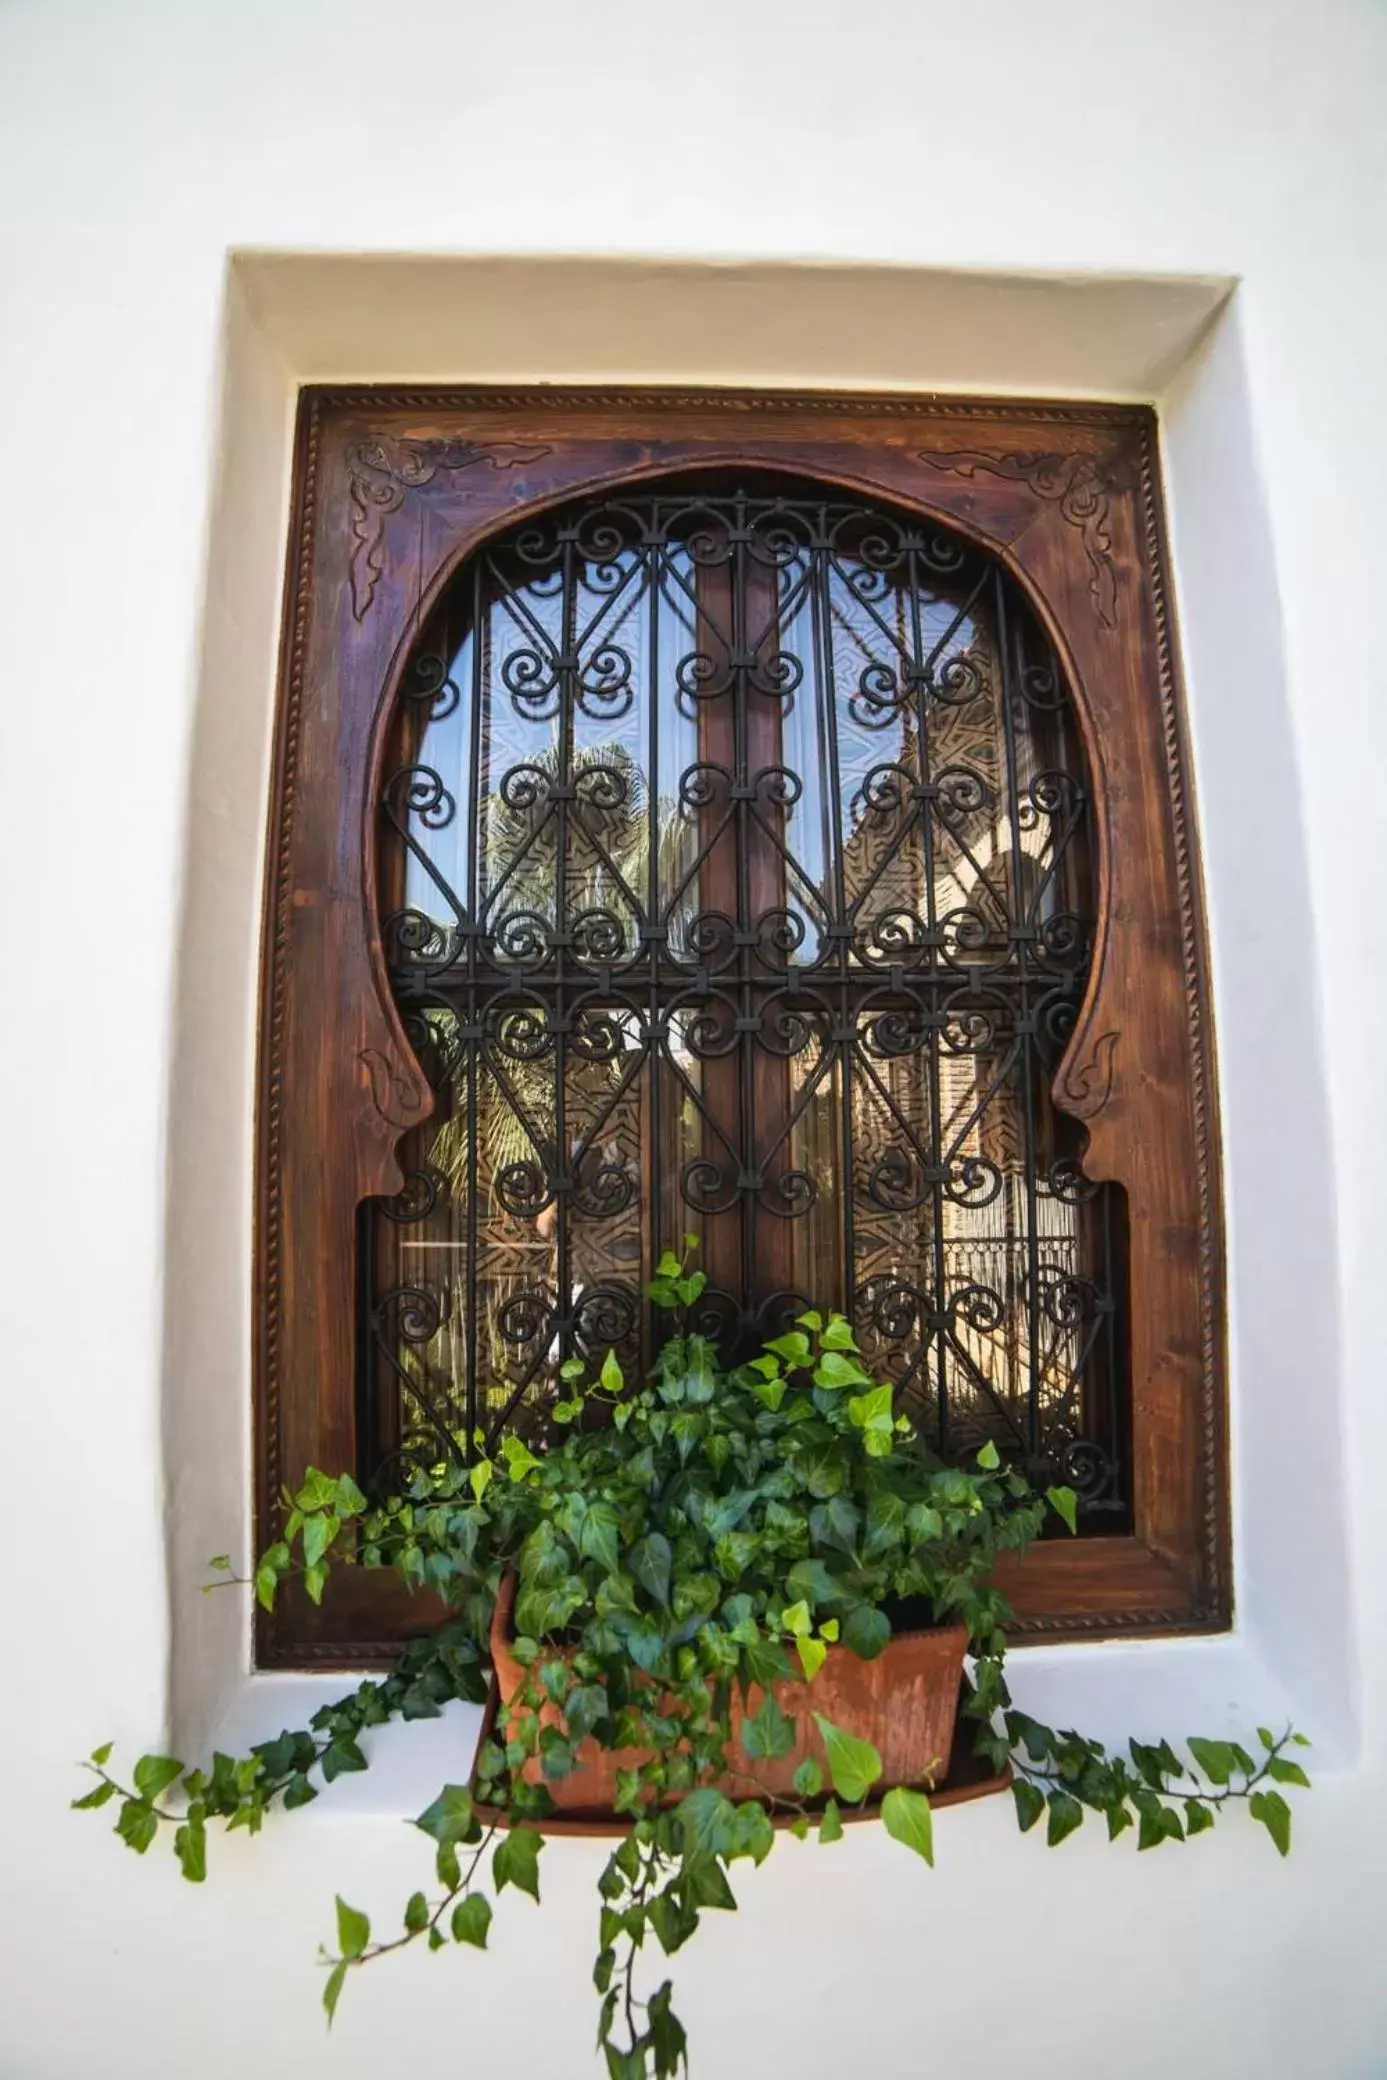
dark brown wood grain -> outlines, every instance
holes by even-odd
[[[1023,587],[1069,676],[1092,775],[1098,848],[1098,938],[1087,997],[1055,1085],[1056,1103],[1085,1129],[1087,1174],[1122,1184],[1128,1202],[1134,1505],[1132,1536],[1044,1542],[1007,1581],[1021,1637],[1218,1628],[1230,1620],[1225,1452],[1222,1251],[1217,1131],[1198,863],[1168,591],[1154,415],[1141,407],[1020,401],[544,391],[525,392],[305,391],[300,414],[268,860],[259,1084],[255,1302],[259,1533],[270,1534],[277,1491],[310,1463],[336,1469],[356,1463],[354,1223],[363,1197],[399,1188],[398,1142],[433,1103],[391,1001],[376,924],[375,799],[399,680],[423,621],[453,573],[487,534],[576,493],[704,465],[793,471],[935,516],[992,550]],[[292,1598],[258,1637],[262,1665],[363,1665],[437,1615],[384,1576],[345,1572],[320,1611]]]

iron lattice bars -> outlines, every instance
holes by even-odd
[[[991,1436],[1035,1470],[1073,1480],[1091,1523],[1125,1522],[1128,1488],[1122,1195],[1083,1178],[1081,1130],[1052,1105],[1049,1086],[1085,989],[1094,909],[1088,790],[1066,689],[1023,599],[993,560],[936,525],[810,490],[704,482],[573,507],[499,537],[463,572],[413,660],[382,803],[382,927],[395,996],[438,1101],[434,1120],[410,1137],[406,1191],[365,1209],[361,1245],[363,1400],[372,1457],[457,1451],[542,1418],[567,1354],[647,1362],[651,1327],[640,1290],[661,1251],[693,1233],[710,1280],[698,1322],[730,1352],[782,1327],[811,1300],[847,1306],[866,1351],[942,1451],[961,1452]]]

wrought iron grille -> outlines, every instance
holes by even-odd
[[[1082,1131],[1051,1104],[1050,1083],[1085,987],[1094,905],[1087,780],[1062,676],[1019,592],[994,561],[937,525],[809,487],[700,481],[607,497],[516,528],[469,563],[413,659],[381,803],[381,909],[392,987],[438,1104],[405,1147],[406,1191],[362,1209],[362,1410],[371,1459],[466,1452],[512,1425],[541,1426],[567,1354],[648,1363],[652,1325],[641,1289],[661,1251],[694,1234],[709,1282],[698,1322],[731,1355],[817,1301],[846,1306],[867,1354],[946,1455],[993,1439],[1037,1472],[1060,1471],[1079,1488],[1089,1523],[1115,1529],[1127,1510],[1122,1194],[1082,1176]]]

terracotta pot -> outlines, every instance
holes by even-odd
[[[822,1666],[810,1685],[796,1677],[773,1684],[773,1694],[786,1715],[795,1722],[796,1743],[789,1756],[747,1763],[758,1779],[756,1785],[736,1772],[743,1707],[738,1690],[732,1692],[730,1769],[717,1783],[729,1796],[746,1798],[763,1786],[775,1794],[791,1794],[794,1771],[807,1755],[818,1759],[828,1780],[823,1743],[812,1715],[818,1712],[849,1734],[871,1741],[881,1755],[884,1770],[872,1796],[901,1784],[942,1784],[949,1770],[967,1634],[961,1625],[896,1634],[876,1660],[863,1661],[843,1645],[830,1646]],[[538,1758],[528,1760],[522,1773],[528,1782],[545,1781],[558,1811],[611,1812],[617,1770],[635,1768],[648,1758],[644,1749],[608,1750],[589,1736],[577,1748],[578,1768],[557,1782],[544,1779]],[[512,1652],[515,1577],[504,1578],[493,1615],[490,1646],[500,1705],[509,1706],[526,1673]],[[562,1727],[562,1714],[548,1701],[540,1710],[540,1724]],[[753,1714],[761,1702],[761,1691],[753,1685],[748,1703]],[[568,1650],[555,1646],[547,1658],[565,1659]]]

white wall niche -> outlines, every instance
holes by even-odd
[[[348,1686],[342,1675],[253,1675],[246,1602],[197,1590],[208,1551],[249,1552],[252,1124],[262,864],[296,386],[312,382],[596,383],[1047,395],[1149,401],[1158,407],[1209,914],[1227,1204],[1236,1618],[1232,1633],[1204,1638],[1031,1647],[1012,1658],[1020,1701],[1111,1738],[1189,1724],[1228,1730],[1295,1717],[1320,1743],[1320,1764],[1350,1757],[1356,1744],[1334,1310],[1301,1308],[1303,1287],[1336,1291],[1332,1156],[1312,989],[1286,1000],[1275,945],[1315,946],[1275,576],[1234,287],[1224,279],[1007,275],[835,263],[246,254],[234,255],[226,279],[222,420],[193,750],[170,1129],[165,1434],[170,1479],[171,1709],[176,1740],[193,1747],[258,1739]],[[334,1788],[334,1805],[368,1811],[414,1811],[438,1770],[432,1742],[400,1727],[374,1736],[383,1767]],[[1304,1155],[1289,1173],[1263,1129],[1271,1115]],[[1315,1428],[1307,1439],[1302,1394],[1306,1366],[1320,1383]]]

